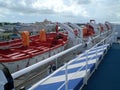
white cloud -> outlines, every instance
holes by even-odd
[[[51,13],[65,14],[80,15],[81,14],[83,16],[88,16],[86,14],[88,13],[84,11],[86,10],[81,6],[77,4],[79,3],[74,2],[74,0],[68,0],[68,2],[67,2],[63,0],[51,0],[53,1],[49,0],[46,0],[43,2],[39,0],[37,0],[37,1],[32,3],[32,7],[37,10],[38,10],[40,14],[41,12],[44,13],[43,11],[45,11]]]
[[[5,17],[5,16],[1,14],[0,17]]]
[[[5,0],[7,1],[0,0],[0,7],[4,9],[16,12],[27,13],[38,13],[42,14],[41,13],[45,14],[46,13],[57,13],[64,14],[62,13],[66,14],[67,13],[75,15],[81,14],[82,15],[81,11],[82,12],[84,11],[83,15],[87,13],[86,11],[85,13],[85,8],[84,8],[77,3],[77,0],[75,3],[74,0],[68,0],[68,2],[69,3],[65,4],[66,2],[63,0],[43,0],[45,1],[39,0],[28,0],[30,1],[24,0],[17,1],[15,0]]]
[[[4,18],[10,18],[17,17],[16,21],[22,19],[24,20],[24,19],[28,18],[28,19],[32,17],[33,21],[37,20],[33,18],[38,17],[37,19],[43,17],[41,18],[46,18],[51,19],[52,15],[54,17],[54,21],[56,16],[56,18],[58,17],[59,19],[59,16],[64,18],[66,17],[67,19],[65,20],[68,20],[68,18],[74,21],[77,21],[77,19],[85,20],[88,19],[107,20],[113,21],[118,20],[116,21],[120,20],[120,0],[115,0],[117,1],[111,0],[76,0],[41,0],[6,0],[0,0],[0,20],[7,20],[7,19]],[[8,19],[8,20],[12,20],[13,19]],[[30,21],[29,19],[28,21]],[[19,19],[18,18],[19,16]]]

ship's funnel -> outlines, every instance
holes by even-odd
[[[46,33],[44,29],[42,29],[41,31],[40,29],[39,38],[41,42],[46,42],[47,41],[46,37]]]
[[[28,47],[29,45],[29,32],[27,31],[23,31],[21,34],[22,38],[23,46]]]

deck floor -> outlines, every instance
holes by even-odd
[[[84,86],[82,90],[120,90],[120,44],[113,44],[111,48],[110,48],[108,52],[100,64],[98,68],[90,78],[88,81],[88,84]]]

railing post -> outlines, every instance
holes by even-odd
[[[99,59],[97,57],[98,56],[98,51],[96,47],[96,65],[95,65],[95,69],[97,69],[98,63],[97,59]],[[96,46],[97,47],[97,46]]]
[[[56,61],[56,70],[58,68],[57,59],[57,57],[55,63]]]
[[[65,63],[65,90],[68,90],[68,74],[67,67],[67,63]]]
[[[112,34],[110,37],[110,44],[112,45],[113,42],[112,38]]]
[[[87,84],[87,78],[88,80],[87,75],[88,63],[88,51],[86,51],[86,75],[85,80],[85,84]]]

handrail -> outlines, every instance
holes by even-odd
[[[93,39],[98,38],[98,37],[107,33],[111,31],[106,31],[94,37],[93,38]]]
[[[63,66],[58,69],[53,73],[51,74],[47,77],[43,79],[34,85],[30,88],[29,89],[29,90],[33,90],[35,88],[39,85],[40,85],[47,80],[53,76],[53,75],[66,67],[66,65]],[[94,48],[105,41],[105,40],[109,39],[110,36],[111,38],[112,33],[104,39],[102,40],[91,48],[91,49],[85,51],[84,54],[81,54],[79,57],[79,58],[83,55],[87,53],[92,49]],[[74,61],[77,60],[76,58],[67,63],[67,65],[68,65]],[[63,85],[61,86],[57,89],[60,90],[58,89],[62,88],[62,86],[64,86],[65,83],[61,84]],[[81,67],[78,71],[79,71],[85,66]],[[76,46],[77,46],[77,45],[76,44]],[[75,47],[75,46],[74,45],[74,47]]]
[[[33,70],[43,65],[52,61],[56,60],[56,58],[57,58],[75,49],[80,47],[81,46],[83,45],[81,44],[79,44],[75,46],[64,51],[57,54],[46,59],[42,61],[32,65],[23,69],[12,74],[13,79],[17,78],[31,71],[32,70]]]
[[[87,65],[83,66],[77,70],[77,72],[81,71],[84,67],[86,67],[85,71],[86,69],[86,74],[87,76],[87,72],[88,68],[87,70],[88,62],[89,60],[93,58],[94,57],[88,58],[88,56],[86,55],[86,64]],[[87,54],[88,54],[89,51],[94,48],[105,40],[109,38],[109,35],[108,37],[104,39],[100,42],[98,43],[90,49],[85,51],[84,54]],[[61,89],[66,83],[65,81],[57,90],[61,90]],[[96,49],[96,56],[97,56],[99,51]],[[87,85],[87,79],[88,79],[86,75],[86,79],[85,82]],[[79,56],[80,59],[81,56],[83,55]],[[97,59],[96,57],[96,61],[97,63]],[[67,64],[68,65],[71,63]],[[73,61],[75,61],[74,59]],[[65,69],[65,66],[64,67]],[[55,74],[55,73],[54,72],[54,74]],[[69,79],[68,80],[69,82]],[[40,83],[39,84],[40,86]]]

